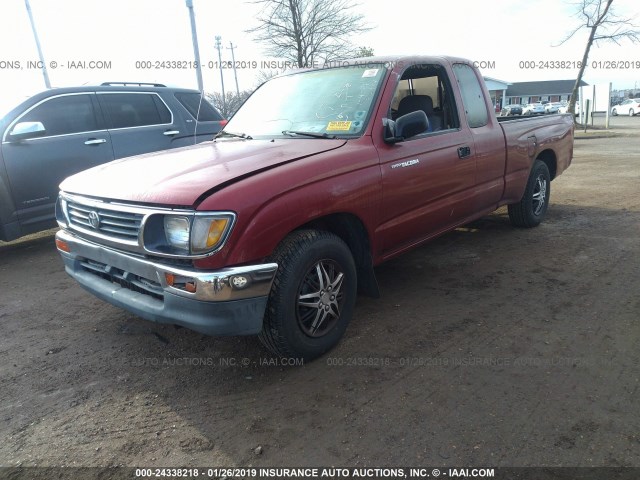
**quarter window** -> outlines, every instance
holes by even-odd
[[[171,113],[157,95],[153,94],[133,93],[112,93],[100,95],[102,103],[107,111],[110,120],[109,124],[111,129],[138,127],[142,126],[166,124],[171,123]]]
[[[46,136],[63,135],[98,130],[91,98],[89,94],[83,94],[81,95],[68,95],[52,98],[34,108],[19,119],[19,122],[41,122],[45,128]]]
[[[175,93],[175,96],[178,100],[185,108],[189,112],[193,118],[199,121],[219,121],[223,120],[222,116],[218,113],[212,105],[198,93],[184,92]]]

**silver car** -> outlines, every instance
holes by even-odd
[[[523,115],[528,115],[543,114],[545,113],[545,109],[543,104],[539,103],[530,103],[525,106],[523,110]]]
[[[558,109],[563,106],[563,104],[559,102],[552,102],[550,103],[549,103],[544,106],[545,112],[546,113],[556,113],[560,110]]]

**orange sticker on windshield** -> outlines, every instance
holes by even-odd
[[[352,122],[350,121],[330,121],[326,129],[328,131],[346,131],[350,130]]]

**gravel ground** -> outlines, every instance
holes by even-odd
[[[638,265],[640,254],[640,118],[615,118],[616,137],[577,139],[573,166],[553,183],[547,222],[532,231],[510,227],[505,208],[376,269],[383,297],[377,300],[360,297],[347,335],[335,350],[306,366],[283,365],[264,350],[255,338],[210,338],[188,330],[149,323],[98,300],[78,288],[64,272],[50,232],[0,246],[0,466],[8,466],[322,466],[640,466],[640,426],[638,392],[640,381],[640,275]]]

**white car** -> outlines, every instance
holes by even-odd
[[[557,113],[559,110],[563,105],[562,103],[558,102],[553,102],[545,105],[544,108],[546,113]]]
[[[569,104],[567,104],[560,107],[559,106],[558,113],[566,114],[568,111]],[[575,114],[576,116],[580,114],[580,106],[577,102],[575,105]]]
[[[619,105],[614,106],[611,111],[611,115],[615,116],[620,114],[625,115],[633,116],[640,113],[640,98],[633,99],[628,99],[624,101]]]
[[[539,103],[531,103],[526,105],[523,109],[522,115],[526,115],[543,114],[545,113],[545,109],[543,104]]]

